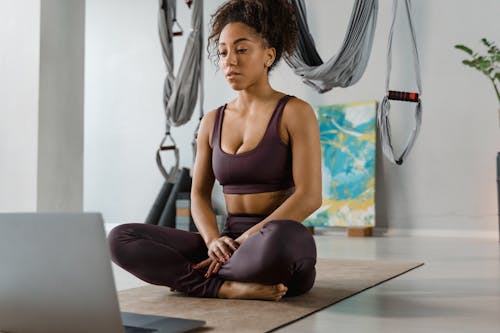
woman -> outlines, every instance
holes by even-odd
[[[109,239],[113,261],[141,279],[152,284],[165,285],[192,296],[248,299],[279,300],[283,297],[303,294],[313,287],[315,276],[316,248],[312,235],[301,222],[321,205],[321,157],[318,125],[312,108],[304,101],[277,91],[271,87],[268,78],[269,72],[281,58],[283,52],[292,53],[297,44],[297,26],[294,13],[287,0],[232,0],[221,5],[212,17],[208,48],[212,48],[229,84],[239,94],[234,100],[206,114],[200,125],[197,141],[197,156],[194,164],[191,194],[191,213],[199,233],[140,223],[119,225],[110,232]],[[211,202],[211,193],[216,177],[223,187],[228,217],[223,231],[219,234]]]

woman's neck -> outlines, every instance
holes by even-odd
[[[246,108],[250,108],[254,105],[265,103],[270,101],[274,99],[279,93],[270,86],[269,82],[266,81],[266,83],[255,85],[246,89],[240,91],[235,101],[237,105],[241,106],[245,106]]]

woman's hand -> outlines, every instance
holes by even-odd
[[[227,261],[234,251],[236,251],[240,244],[231,238],[226,236],[223,236],[215,240],[214,240],[208,244],[208,258],[192,266],[197,269],[209,266],[205,276],[207,278],[212,274],[218,272],[223,263]]]
[[[208,258],[194,265],[193,266],[194,269],[199,269],[208,266],[210,266],[205,274],[205,278],[207,278],[212,274],[216,274],[222,265],[223,264],[211,258]]]
[[[241,244],[227,236],[223,236],[210,242],[207,247],[208,249],[208,256],[216,262],[225,263],[229,258],[232,254]]]

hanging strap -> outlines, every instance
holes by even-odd
[[[171,126],[179,127],[190,120],[196,104],[198,92],[200,90],[200,118],[203,114],[203,87],[199,79],[202,73],[203,17],[203,0],[184,1],[192,9],[191,22],[191,29],[186,43],[177,78],[173,74],[174,63],[173,42],[173,36],[180,34],[173,31],[173,26],[176,22],[176,0],[159,0],[159,32],[163,55],[167,70],[167,76],[164,82],[163,100],[166,120],[165,135],[161,142],[156,154],[156,160],[161,173],[169,181],[173,180],[178,171],[179,159],[179,151],[171,134]],[[159,152],[173,150],[175,154],[175,166],[170,173],[166,172]],[[174,145],[163,145],[169,137]]]
[[[381,142],[384,154],[393,164],[401,165],[411,150],[420,130],[422,114],[421,99],[422,89],[421,84],[419,59],[417,50],[415,33],[411,16],[411,0],[404,0],[405,10],[409,25],[411,34],[411,43],[413,48],[414,68],[418,90],[417,92],[405,92],[389,90],[389,85],[392,63],[392,41],[397,12],[398,0],[393,0],[393,18],[389,35],[387,58],[386,88],[387,94],[383,99],[379,106],[377,113],[377,121],[380,131]],[[392,144],[389,118],[390,106],[390,100],[396,100],[406,102],[415,103],[415,124],[409,136],[405,147],[399,158],[395,158]]]
[[[355,0],[348,28],[342,46],[336,55],[324,63],[318,53],[308,27],[305,0],[289,0],[296,10],[299,29],[298,49],[291,55],[285,55],[284,59],[297,75],[302,77],[304,83],[310,86],[320,93],[326,92],[335,87],[347,87],[355,84],[362,76],[365,70],[371,53],[378,12],[378,0]]]
[[[176,173],[179,168],[179,150],[176,145],[175,141],[168,131],[162,140],[156,153],[156,162],[159,169],[161,173],[164,177],[166,181],[171,183],[175,183],[176,177]],[[175,156],[175,165],[172,169],[170,173],[166,171],[161,158],[160,151],[172,151],[173,149]],[[168,138],[172,141],[172,145],[165,145],[165,143]]]

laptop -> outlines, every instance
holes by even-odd
[[[113,275],[109,250],[102,215],[98,213],[0,213],[0,332],[11,333],[130,333],[157,333],[184,332],[204,325],[206,321],[141,314],[120,311]]]

